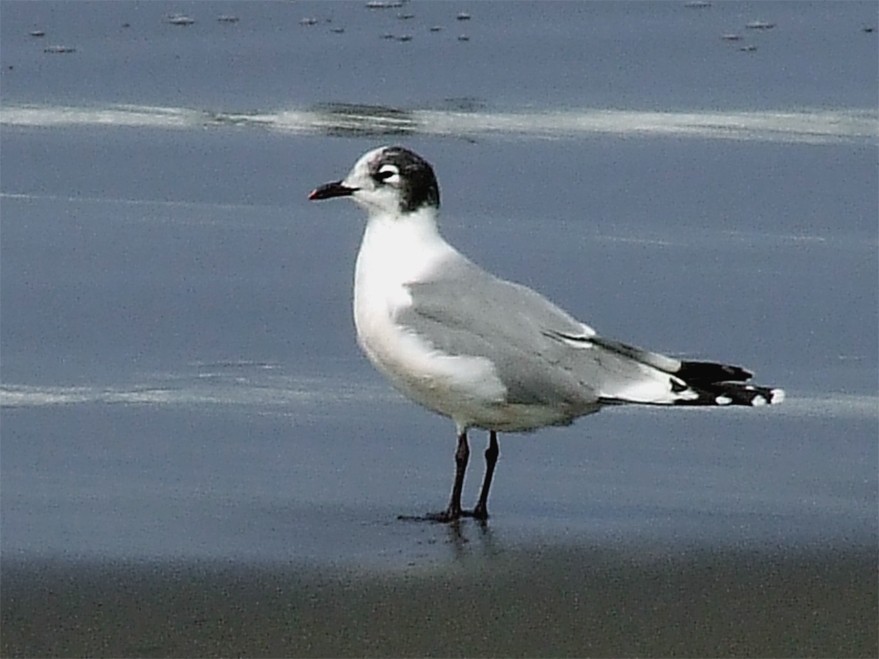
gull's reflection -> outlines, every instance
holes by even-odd
[[[446,524],[446,544],[451,548],[454,558],[461,560],[476,556],[492,556],[500,553],[495,536],[488,521],[470,518],[465,518]]]

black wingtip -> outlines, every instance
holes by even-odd
[[[690,385],[697,386],[704,383],[727,382],[744,382],[753,377],[753,373],[741,367],[718,363],[694,361],[683,361],[680,368],[675,374]]]
[[[784,389],[745,384],[738,382],[719,382],[693,387],[699,397],[693,399],[676,401],[676,405],[715,406],[749,406],[756,407],[779,404],[784,401],[785,395]]]
[[[675,404],[690,405],[708,405],[725,406],[729,405],[746,406],[759,406],[777,404],[784,400],[785,394],[784,389],[746,384],[753,376],[752,372],[738,366],[709,362],[683,361],[679,370],[675,373],[687,386],[698,394],[698,398],[687,400],[683,398]]]

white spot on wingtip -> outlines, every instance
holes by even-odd
[[[751,405],[756,407],[759,406],[763,406],[767,404],[767,399],[761,395],[757,395],[751,400]]]
[[[716,404],[719,405],[729,405],[732,401],[731,397],[725,396],[717,396],[715,399]]]
[[[770,402],[773,404],[778,404],[784,401],[786,395],[784,390],[779,388],[771,389],[770,396],[771,394]]]

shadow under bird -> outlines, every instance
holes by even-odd
[[[604,337],[531,289],[493,276],[476,265],[443,239],[438,230],[439,188],[432,166],[413,151],[397,146],[376,148],[362,156],[343,180],[322,185],[309,193],[310,200],[350,197],[369,214],[355,268],[354,316],[359,344],[372,363],[408,398],[454,421],[457,433],[454,484],[447,509],[417,518],[448,522],[468,516],[486,520],[489,491],[499,451],[496,433],[530,431],[546,426],[570,424],[576,418],[613,405],[759,406],[783,401],[783,390],[747,384],[753,373],[737,366],[701,361],[683,361]],[[466,432],[472,427],[489,431],[485,474],[478,502],[471,511],[461,508],[461,494],[470,451]]]

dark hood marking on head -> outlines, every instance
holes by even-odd
[[[398,168],[401,180],[400,197],[401,212],[413,212],[424,206],[438,208],[440,204],[440,195],[437,180],[430,164],[412,151],[400,146],[393,146],[383,150],[380,156],[371,165],[371,173],[374,177],[383,165],[392,164]]]

